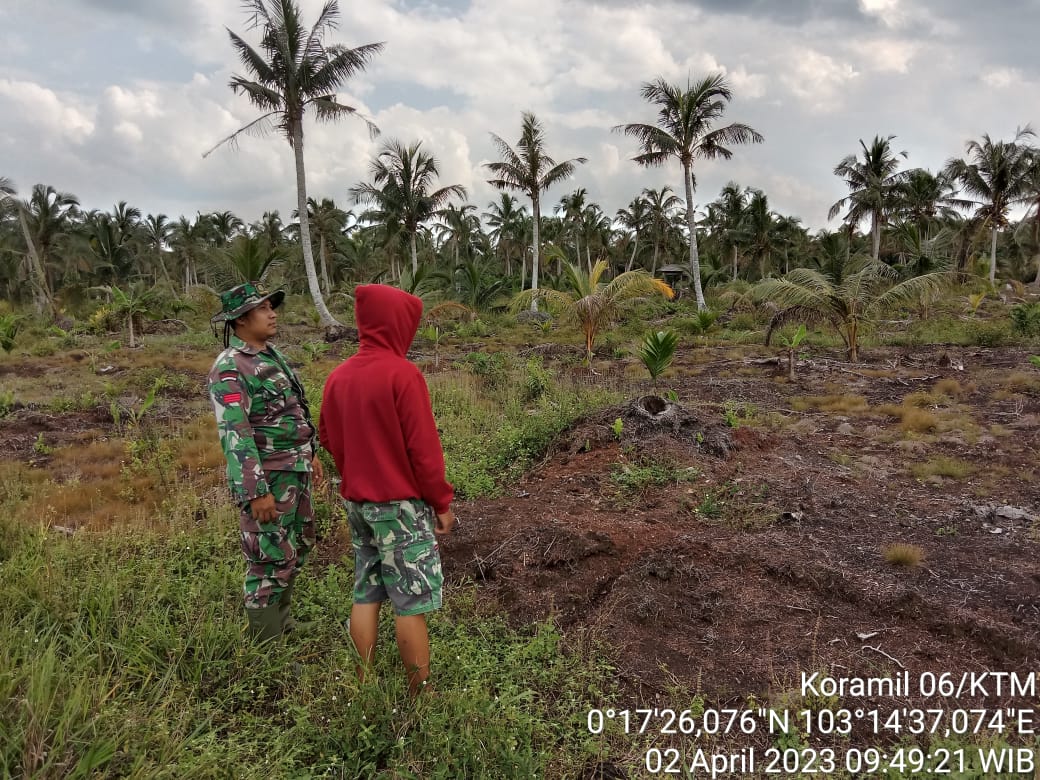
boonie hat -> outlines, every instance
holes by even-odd
[[[246,282],[230,289],[220,294],[222,310],[211,318],[212,323],[223,321],[230,322],[269,299],[273,308],[280,306],[284,299],[286,293],[281,289],[268,294],[258,282]]]

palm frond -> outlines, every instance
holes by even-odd
[[[956,276],[950,272],[940,271],[911,278],[901,282],[876,298],[870,307],[871,311],[882,310],[888,307],[916,304],[923,300],[931,301],[938,300],[947,289],[954,283]]]
[[[202,154],[203,159],[207,157],[214,151],[222,145],[227,144],[234,148],[237,144],[238,137],[242,135],[264,135],[274,129],[274,125],[273,118],[281,112],[275,111],[271,111],[254,120],[223,139]]]

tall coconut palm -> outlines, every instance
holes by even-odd
[[[200,263],[210,246],[210,239],[211,228],[208,218],[199,213],[194,221],[182,216],[172,227],[170,235],[170,243],[176,259],[180,261],[183,268],[184,284],[184,290],[186,294],[190,287],[199,283],[198,276],[198,271]]]
[[[484,164],[494,177],[488,180],[495,188],[506,190],[515,190],[523,192],[531,199],[533,219],[531,289],[537,291],[540,262],[540,231],[541,225],[540,196],[553,185],[572,176],[578,164],[583,164],[588,160],[582,156],[558,163],[546,153],[544,129],[532,112],[522,112],[521,136],[515,150],[499,136],[491,133],[492,140],[501,158],[499,161]],[[537,298],[532,298],[530,304],[532,312],[537,310]]]
[[[1033,284],[1040,286],[1040,149],[1033,149],[1032,160],[1025,187],[1026,191],[1024,202],[1028,204],[1028,209],[1019,230],[1027,230],[1029,234],[1032,248],[1036,253],[1038,264],[1037,272]]]
[[[636,298],[651,295],[661,295],[669,299],[675,297],[672,289],[666,284],[642,270],[622,273],[609,282],[602,279],[609,269],[606,260],[598,260],[589,273],[578,265],[568,264],[565,273],[566,290],[544,288],[524,290],[513,299],[512,307],[515,312],[534,301],[544,300],[549,308],[557,310],[563,317],[577,322],[584,335],[587,361],[591,364],[595,339],[599,332],[616,317],[626,304]]]
[[[581,216],[582,233],[586,259],[586,266],[591,272],[592,262],[591,258],[593,253],[602,256],[609,253],[612,230],[612,222],[597,203],[589,203],[584,209]]]
[[[245,232],[245,222],[231,211],[213,212],[210,217],[214,237],[219,247],[223,247],[230,243],[237,236]]]
[[[668,185],[658,189],[643,189],[642,196],[646,199],[649,219],[649,225],[653,250],[651,274],[656,274],[659,257],[661,249],[667,242],[675,210],[681,205],[681,201]]]
[[[722,74],[712,74],[695,83],[687,83],[686,88],[668,83],[662,78],[644,84],[641,91],[642,97],[659,108],[657,125],[634,123],[616,126],[614,130],[636,138],[643,151],[632,160],[645,167],[661,166],[673,158],[679,161],[683,171],[691,274],[693,279],[698,309],[706,309],[701,283],[693,195],[694,188],[693,165],[697,159],[731,158],[733,153],[729,147],[736,144],[760,143],[764,140],[762,135],[746,124],[735,123],[722,127],[714,127],[721,119],[732,96],[728,82]]]
[[[638,196],[631,201],[627,208],[618,210],[615,219],[624,231],[631,231],[632,250],[626,265],[626,271],[632,270],[640,247],[640,240],[644,232],[648,230],[649,220],[649,209],[647,199],[643,196]]]
[[[730,253],[731,267],[731,280],[736,280],[738,276],[739,258],[740,249],[745,240],[744,229],[748,190],[743,190],[734,182],[729,182],[720,192],[719,198],[713,204],[717,213],[720,249]]]
[[[457,184],[430,190],[439,175],[437,160],[421,148],[422,142],[418,141],[406,146],[393,138],[387,142],[369,168],[373,183],[361,183],[349,190],[357,203],[373,203],[379,212],[401,224],[407,236],[410,252],[413,278],[418,273],[418,260],[416,238],[421,225],[437,216],[438,212],[454,197],[465,198],[466,188]]]
[[[27,246],[27,257],[32,268],[38,310],[42,310],[45,306],[54,309],[54,300],[47,265],[52,260],[52,251],[56,244],[72,230],[72,219],[78,212],[79,201],[74,195],[58,191],[48,185],[37,184],[33,188],[30,198],[18,204],[19,218]]]
[[[450,204],[439,213],[440,224],[436,225],[435,232],[441,249],[450,248],[452,259],[451,264],[453,268],[458,267],[463,260],[472,261],[475,254],[479,254],[484,236],[479,218],[476,214],[476,206],[466,203],[459,206]]]
[[[318,246],[318,257],[320,264],[319,279],[324,285],[324,292],[330,292],[332,288],[330,272],[331,265],[330,256],[330,247],[335,247],[337,238],[343,234],[352,213],[339,209],[331,198],[323,198],[319,203],[314,198],[308,197],[308,218],[312,235]],[[293,210],[292,217],[299,220],[299,210]]]
[[[144,245],[154,253],[164,277],[167,283],[172,286],[172,281],[165,263],[164,256],[172,234],[173,226],[166,215],[161,213],[157,215],[149,214],[142,223],[142,230]]]
[[[512,277],[511,259],[515,252],[524,261],[525,261],[524,248],[527,225],[525,208],[518,205],[517,199],[508,193],[502,192],[498,202],[489,203],[488,210],[482,214],[491,230],[490,236],[498,253],[504,260],[506,277]],[[522,276],[526,271],[526,262],[523,263]]]
[[[934,174],[926,169],[919,168],[906,171],[895,192],[894,213],[904,220],[909,220],[916,224],[923,239],[927,240],[935,228],[944,222],[957,216],[957,209],[966,209],[972,207],[970,202],[956,197],[956,184],[944,170]]]
[[[1011,207],[1028,201],[1030,195],[1028,186],[1035,153],[1028,140],[1037,134],[1028,126],[1018,130],[1012,141],[992,141],[988,134],[984,134],[981,141],[971,140],[966,144],[968,159],[949,159],[943,171],[959,184],[969,203],[974,209],[974,216],[990,227],[991,237],[989,279],[991,284],[995,282],[997,237],[1000,229],[1008,225],[1008,215]]]
[[[759,264],[759,278],[766,278],[773,252],[780,248],[782,239],[780,231],[779,217],[769,209],[768,199],[763,191],[752,189],[744,214],[744,233],[747,239],[747,247],[751,260],[757,260]]]
[[[383,43],[368,44],[352,49],[338,44],[325,45],[325,36],[337,26],[339,9],[337,0],[327,0],[310,30],[304,26],[297,0],[246,0],[244,7],[252,18],[251,28],[261,28],[260,53],[229,29],[231,42],[248,74],[231,76],[230,87],[234,93],[245,95],[263,114],[216,145],[234,143],[242,133],[275,128],[284,135],[294,152],[296,173],[297,207],[300,214],[301,246],[309,289],[322,323],[326,328],[339,325],[326,306],[318,282],[308,224],[303,122],[306,109],[312,106],[318,121],[330,121],[356,113],[356,109],[338,102],[337,92],[349,78],[364,70],[373,56],[382,50]],[[371,134],[378,132],[376,127],[366,120]]]
[[[860,143],[863,155],[862,161],[855,155],[848,155],[834,168],[834,174],[844,179],[850,190],[849,195],[833,204],[828,214],[828,219],[833,219],[844,207],[849,206],[845,219],[851,230],[865,218],[870,217],[872,242],[872,259],[879,260],[881,227],[886,215],[895,206],[897,192],[903,178],[898,175],[899,157],[907,158],[906,151],[894,153],[890,143],[896,136],[875,137],[869,148],[861,138]]]
[[[584,231],[583,217],[587,202],[587,188],[581,187],[570,194],[562,197],[554,212],[569,228],[574,241],[576,263],[580,265],[582,260],[581,245],[581,238]]]

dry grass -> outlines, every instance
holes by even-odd
[[[925,479],[932,476],[946,477],[953,479],[963,479],[973,473],[973,466],[969,463],[945,456],[937,456],[924,462],[911,464],[909,468],[912,474],[919,479]]]
[[[929,433],[935,431],[939,424],[938,418],[929,411],[917,407],[905,405],[886,404],[876,407],[877,411],[900,420],[900,428],[906,433]]]
[[[945,394],[934,391],[932,392],[917,392],[911,393],[904,397],[902,403],[906,406],[910,406],[923,409],[927,408],[948,407],[951,403],[951,398]]]
[[[830,413],[855,415],[863,413],[869,410],[869,404],[866,398],[859,395],[835,394],[822,396],[797,396],[790,398],[789,402],[792,408],[798,411],[808,411],[813,410]]]
[[[945,378],[936,382],[933,386],[933,393],[955,399],[960,399],[966,394],[967,390],[958,380],[951,378]]]
[[[908,568],[916,567],[924,560],[924,550],[920,547],[916,545],[903,543],[895,543],[887,546],[882,550],[885,560],[892,565]]]
[[[1040,379],[1035,374],[1022,372],[1013,372],[1007,376],[1001,384],[1004,389],[1009,390],[1015,393],[1022,393],[1035,396],[1040,394]]]

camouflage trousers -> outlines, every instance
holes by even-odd
[[[311,474],[307,472],[285,471],[272,471],[267,473],[268,486],[274,497],[278,517],[271,523],[261,523],[254,520],[249,503],[243,505],[240,521],[241,548],[247,564],[244,586],[245,607],[249,609],[259,609],[279,602],[285,589],[291,585],[315,544],[315,532],[311,499]]]
[[[435,515],[431,507],[421,500],[404,500],[384,503],[360,503],[345,501],[355,555],[355,585],[353,599],[356,604],[377,603],[390,600],[397,615],[403,616],[421,614],[441,608],[443,576],[437,542],[433,533]]]

